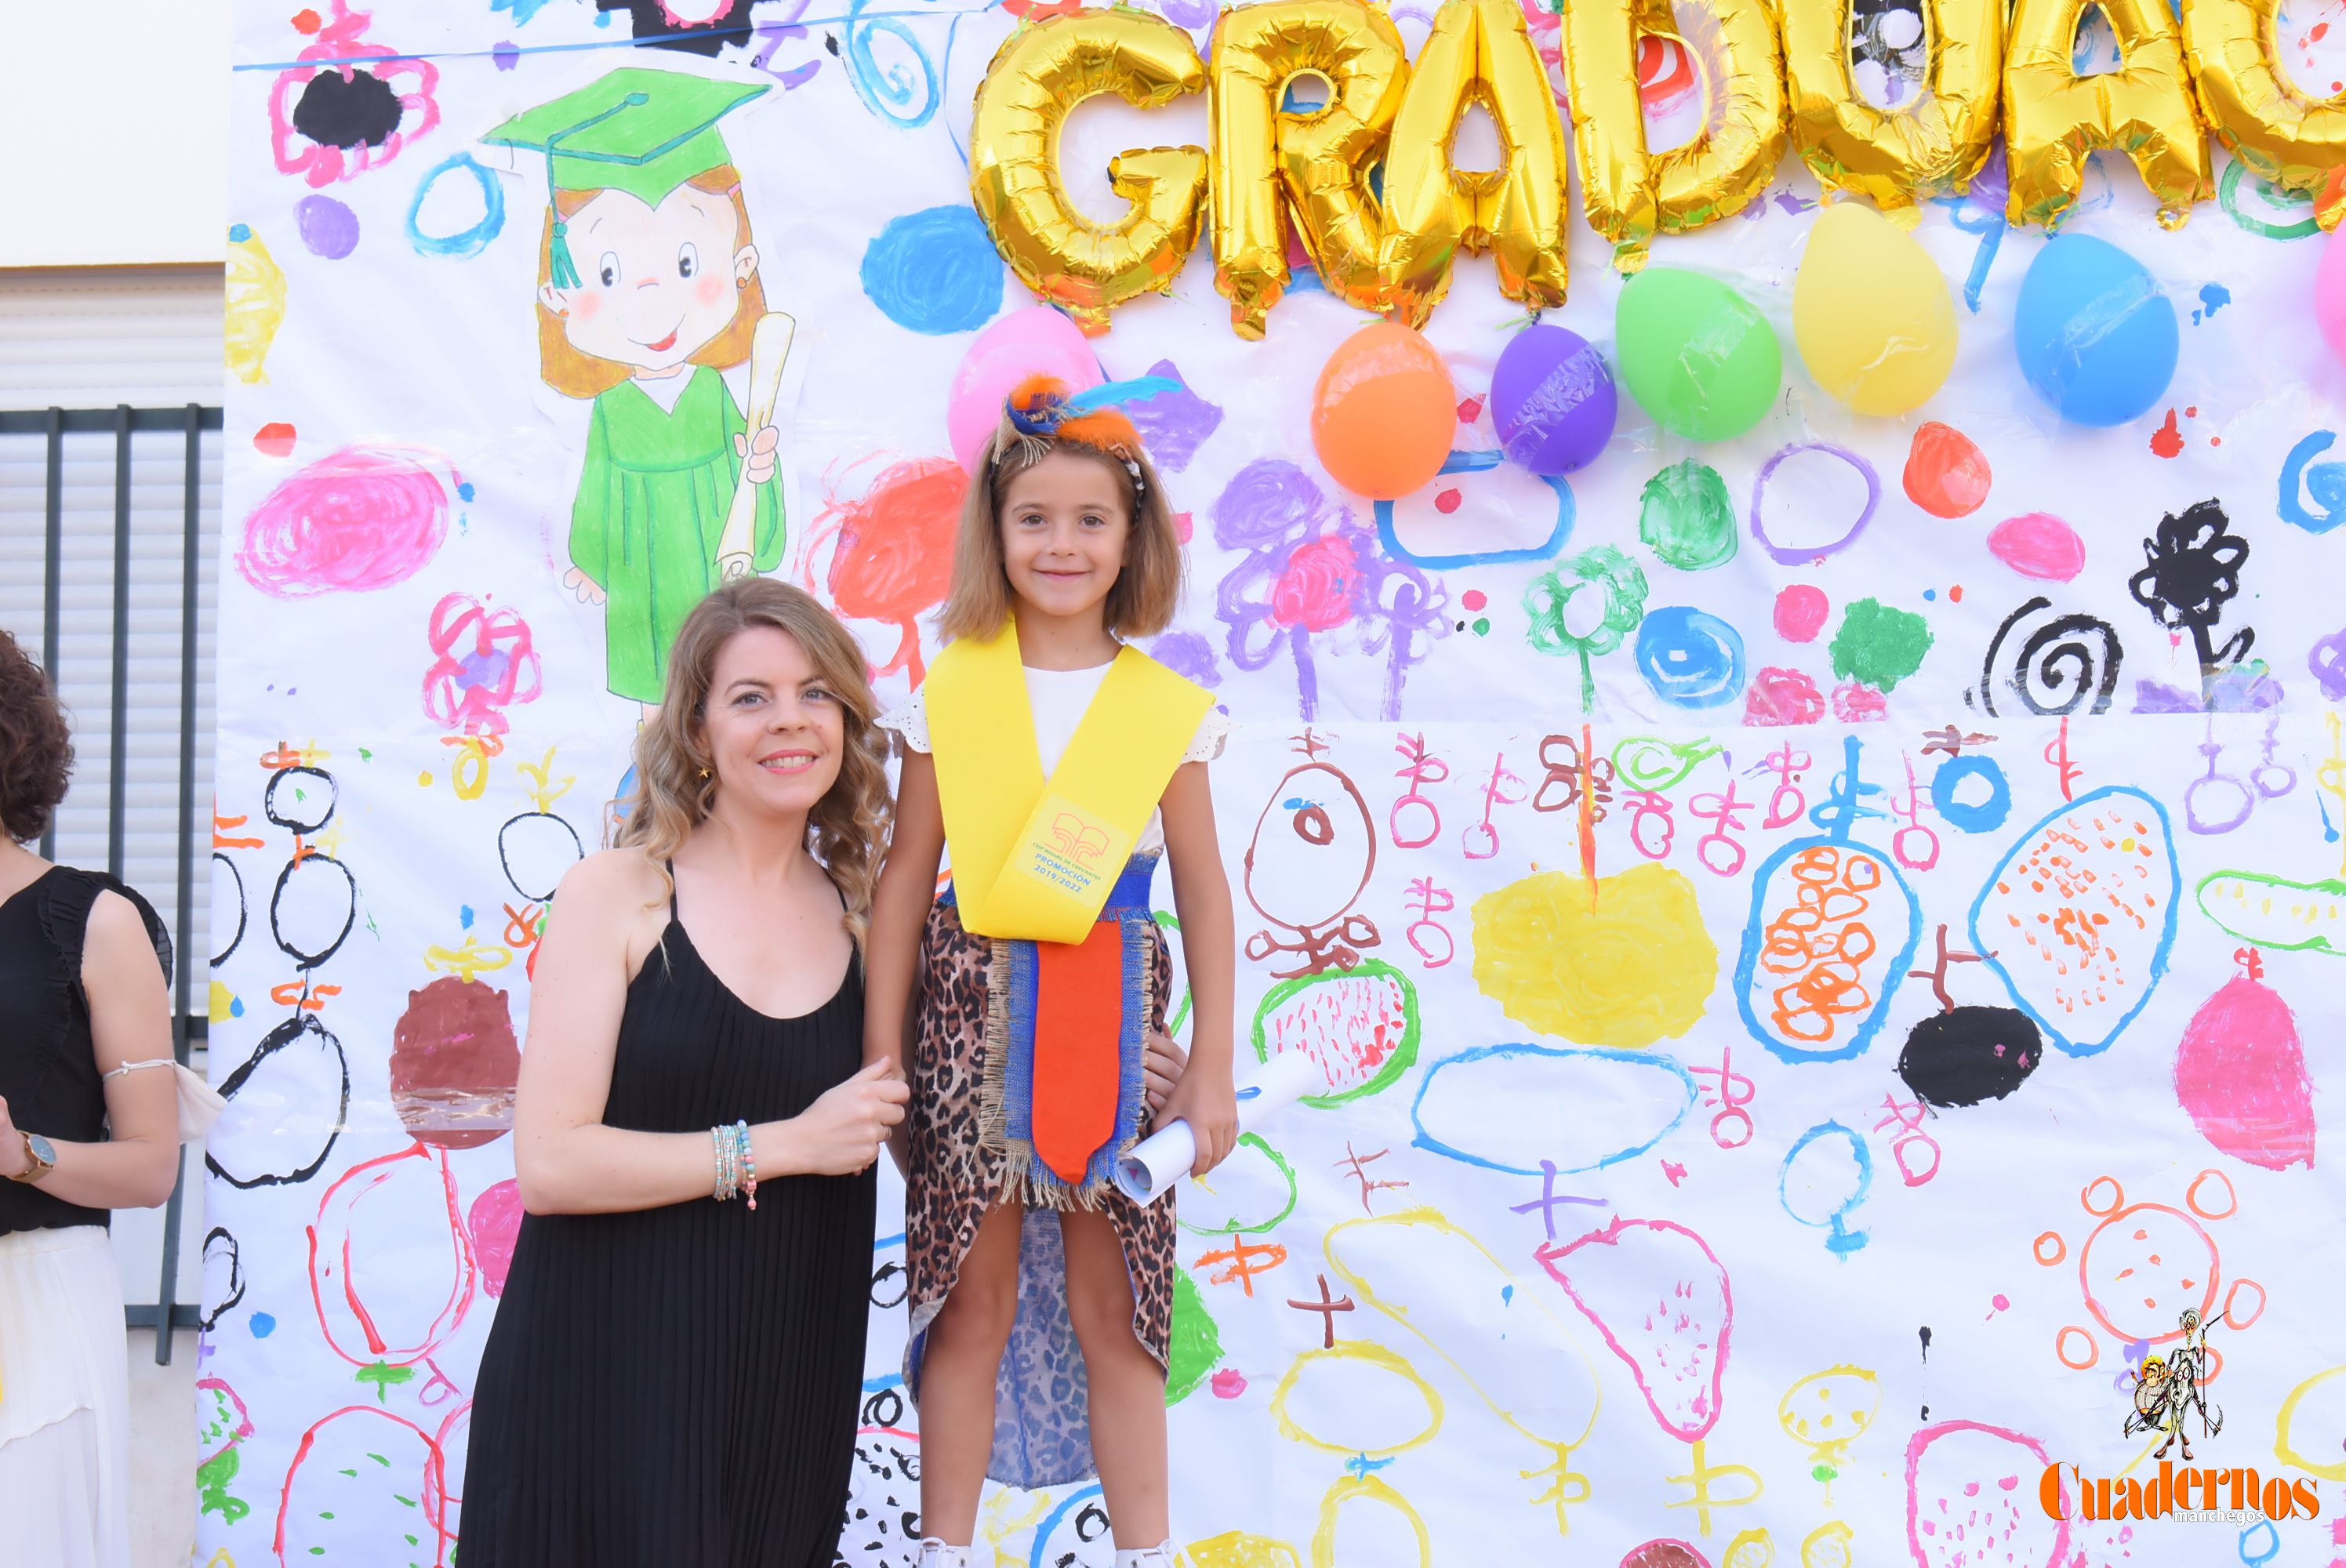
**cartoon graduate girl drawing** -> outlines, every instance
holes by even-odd
[[[482,139],[546,156],[551,197],[538,261],[537,321],[541,378],[559,393],[594,400],[586,451],[573,510],[566,584],[586,602],[606,604],[607,688],[650,708],[659,702],[670,643],[691,607],[723,579],[777,567],[786,541],[779,433],[771,415],[793,327],[790,316],[769,313],[740,175],[716,126],[720,117],[768,88],[665,71],[628,66],[505,122]],[[719,372],[751,363],[747,418]]]

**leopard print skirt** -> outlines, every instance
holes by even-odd
[[[911,1054],[910,1166],[906,1177],[909,1339],[903,1375],[917,1404],[925,1332],[942,1308],[984,1216],[1001,1203],[1010,1166],[1006,1151],[981,1137],[990,941],[964,931],[954,903],[941,900],[931,912],[923,938],[916,1038]],[[1017,1319],[997,1376],[995,1429],[988,1475],[998,1483],[1029,1489],[1077,1482],[1096,1476],[1089,1433],[1086,1377],[1066,1304],[1064,1254],[1056,1211],[1030,1207],[1022,1227]],[[1167,1362],[1177,1260],[1174,1198],[1143,1208],[1113,1189],[1097,1206],[1118,1235],[1134,1295],[1133,1332],[1161,1367]],[[1152,928],[1150,1025],[1163,1029],[1171,980],[1169,952]]]

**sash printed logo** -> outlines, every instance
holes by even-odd
[[[2260,1513],[2270,1521],[2320,1515],[2320,1499],[2313,1481],[2261,1477],[2254,1468],[2180,1469],[2166,1455],[2179,1443],[2186,1466],[2194,1458],[2185,1421],[2196,1414],[2205,1441],[2223,1431],[2223,1411],[2207,1401],[2202,1386],[2208,1359],[2206,1331],[2223,1320],[2221,1316],[2203,1326],[2197,1309],[2181,1313],[2181,1343],[2166,1356],[2148,1355],[2134,1380],[2130,1406],[2122,1423],[2123,1436],[2164,1432],[2167,1440],[2158,1447],[2159,1472],[2153,1478],[2087,1478],[2076,1464],[2047,1464],[2040,1480],[2040,1502],[2047,1516],[2055,1519],[2152,1520],[2198,1511]]]

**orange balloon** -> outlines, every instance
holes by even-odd
[[[1448,457],[1457,422],[1457,394],[1446,364],[1433,345],[1415,330],[1397,322],[1380,322],[1362,329],[1339,345],[1321,372],[1314,392],[1311,423],[1313,445],[1325,472],[1347,491],[1372,499],[1394,500],[1418,490],[1435,477]]]

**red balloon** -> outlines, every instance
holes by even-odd
[[[1335,350],[1322,372],[1314,391],[1311,427],[1314,448],[1327,473],[1347,491],[1373,499],[1397,499],[1423,487],[1438,474],[1451,450],[1458,419],[1456,390],[1441,354],[1418,331],[1399,322],[1382,322],[1361,329]]]

